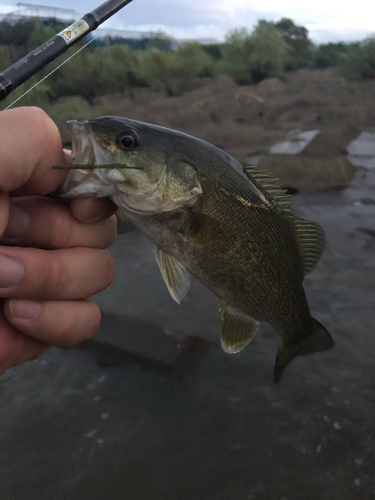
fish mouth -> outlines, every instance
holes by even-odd
[[[107,163],[104,153],[96,143],[89,128],[85,122],[81,122],[74,120],[67,121],[67,127],[72,137],[72,154],[73,164],[84,167],[71,170],[66,180],[59,190],[59,196],[66,198],[88,197],[89,196],[100,197],[111,196],[117,192],[115,185],[107,179],[107,171],[99,167]],[[89,169],[85,169],[84,165],[99,165],[95,170]]]
[[[88,129],[84,122],[79,122],[75,120],[71,120],[67,122],[67,128],[71,134],[72,140],[72,156],[73,162],[77,164],[88,165],[96,165],[96,159],[93,147],[90,138],[90,134]]]

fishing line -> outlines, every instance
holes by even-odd
[[[142,170],[145,168],[141,167],[130,167],[125,165],[119,164],[100,165],[100,164],[96,165],[88,164],[70,164],[66,165],[60,165],[52,166],[52,169],[61,170],[84,170],[107,169],[127,169]]]
[[[70,60],[73,58],[96,39],[97,39],[99,35],[94,36],[91,40],[78,50],[71,56],[68,58],[57,67],[48,74],[37,83],[29,89],[23,94],[9,105],[9,106],[4,109],[7,110],[13,106],[13,105],[19,101],[30,92],[49,77],[50,76],[64,65]]]

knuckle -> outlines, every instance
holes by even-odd
[[[59,347],[68,348],[75,346],[78,343],[76,339],[77,321],[76,315],[72,314],[63,314],[58,324],[53,325],[52,335],[53,337],[53,344]],[[64,307],[61,307],[61,312],[64,312]]]
[[[101,318],[101,314],[97,305],[90,301],[86,300],[79,304],[79,309],[77,309],[75,314],[65,321],[63,325],[60,325],[58,335],[55,337],[57,345],[64,347],[72,347],[82,342],[90,339],[96,332],[100,326]]]
[[[67,215],[67,211],[62,207],[56,207],[56,209],[51,212],[51,224],[50,224],[48,237],[49,241],[49,246],[61,248],[68,247],[71,242],[72,233],[73,229],[73,224]]]
[[[32,106],[28,107],[25,107],[23,111],[25,113],[29,114],[32,121],[39,120],[41,121],[50,120],[49,116],[43,109],[36,106]]]
[[[50,256],[46,258],[43,264],[43,273],[42,271],[43,278],[40,282],[42,287],[41,290],[43,295],[49,298],[56,298],[61,297],[64,293],[66,285],[66,278],[68,275],[68,271],[62,259],[56,258]]]
[[[32,107],[24,108],[25,112],[29,114],[29,118],[30,122],[35,129],[39,131],[38,137],[40,141],[44,143],[47,142],[53,147],[61,145],[61,138],[60,133],[57,126],[48,114],[44,110],[40,108],[35,106],[30,106]]]

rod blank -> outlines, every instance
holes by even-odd
[[[133,0],[108,0],[56,35],[39,47],[27,55],[0,74],[0,102],[20,85],[29,79],[38,71],[44,67],[89,33],[93,31],[100,25],[132,1]]]

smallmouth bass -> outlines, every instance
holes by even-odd
[[[179,303],[188,292],[191,273],[219,298],[222,317],[221,343],[224,350],[229,353],[239,352],[253,339],[261,320],[274,326],[281,338],[274,369],[274,381],[279,382],[283,370],[295,356],[331,348],[333,344],[330,334],[310,313],[303,286],[303,276],[313,270],[322,255],[324,244],[324,230],[316,223],[295,216],[289,197],[269,174],[255,167],[244,167],[226,153],[204,141],[177,131],[120,117],[106,116],[81,122],[69,121],[68,127],[72,135],[74,164],[60,192],[64,197],[109,196],[123,212],[156,246],[156,259],[171,296]]]

